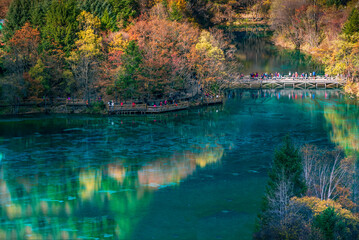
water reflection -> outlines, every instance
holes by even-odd
[[[258,90],[253,90],[247,91],[239,90],[229,91],[227,94],[227,100],[236,99],[244,100],[249,99],[256,100],[260,99],[262,103],[263,100],[273,98],[279,100],[281,99],[287,102],[287,100],[292,101],[296,101],[311,100],[315,100],[317,97],[319,101],[324,102],[328,100],[334,100],[343,99],[344,97],[343,93],[339,90],[309,90],[311,89],[304,90],[282,89],[262,89]]]
[[[356,100],[346,98],[341,90],[301,90],[283,89],[279,90],[267,89],[262,90],[229,92],[229,98],[238,98],[242,100],[251,99],[262,103],[274,98],[280,102],[290,102],[297,103],[297,106],[314,115],[319,113],[318,111],[322,112],[327,124],[328,132],[331,142],[343,149],[348,156],[355,156],[359,157],[359,108]]]
[[[324,115],[327,122],[330,130],[330,137],[332,142],[344,149],[347,155],[352,156],[354,155],[359,156],[359,121],[358,123],[359,115],[359,110],[357,104],[352,100],[347,99],[345,105],[333,105],[325,107]]]
[[[0,232],[0,239],[48,239],[101,238],[130,239],[137,222],[141,220],[152,198],[153,192],[161,188],[177,185],[200,168],[219,163],[224,153],[223,147],[219,145],[213,146],[208,145],[204,147],[195,147],[191,150],[176,153],[167,158],[162,158],[143,164],[132,165],[123,160],[117,160],[99,167],[71,168],[66,170],[66,174],[56,181],[56,177],[45,173],[41,173],[31,176],[11,178],[11,173],[7,171],[6,166],[2,167],[0,186],[1,190],[0,207],[2,226]]]
[[[261,35],[254,34],[251,32],[234,32],[236,46],[238,50],[237,53],[237,57],[242,65],[244,67],[239,71],[249,74],[253,72],[263,73],[265,72],[270,73],[279,72],[283,74],[288,74],[289,71],[294,72],[316,72],[322,74],[324,73],[324,68],[310,56],[302,53],[299,51],[290,50],[274,46],[269,37],[264,37]]]
[[[312,143],[321,146],[341,145],[354,152],[358,152],[358,107],[348,102],[338,90],[297,90],[289,89],[275,90],[266,89],[249,91],[232,91],[228,93],[224,106],[216,106],[163,115],[134,117],[118,117],[100,118],[84,116],[37,116],[27,119],[12,119],[0,120],[0,153],[1,159],[0,174],[0,239],[95,239],[194,239],[209,239],[214,236],[225,239],[251,239],[255,219],[265,187],[267,173],[275,147],[288,132],[300,143]]]

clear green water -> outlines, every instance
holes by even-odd
[[[348,154],[355,154],[359,148],[358,107],[345,99],[338,91],[297,91],[284,90],[275,92],[232,92],[223,106],[216,106],[163,115],[136,117],[41,116],[0,120],[0,217],[0,239],[75,239],[251,239],[256,215],[259,209],[274,149],[285,134],[290,133],[298,144],[308,143],[326,147],[342,146]]]

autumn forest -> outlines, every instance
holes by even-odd
[[[59,1],[46,0],[42,1],[16,0],[9,4],[3,31],[1,54],[1,69],[4,76],[2,83],[3,100],[14,101],[25,99],[47,98],[51,101],[56,98],[71,98],[84,99],[89,102],[99,98],[123,100],[130,99],[140,101],[188,96],[193,97],[199,90],[203,93],[219,94],[224,85],[224,81],[229,76],[224,62],[231,59],[233,51],[227,44],[223,31],[212,28],[201,28],[196,20],[189,21],[189,16],[201,17],[185,9],[189,3],[182,1],[165,1],[153,2],[128,0],[124,1],[111,0],[107,1],[77,1],[73,0]]]
[[[342,239],[359,239],[359,17],[359,0],[0,0],[0,187],[1,239],[275,239],[327,240]],[[280,88],[275,81],[283,79],[292,85]],[[319,87],[318,79],[335,82]],[[263,88],[262,81],[272,81],[270,87]],[[234,88],[247,83],[251,88]],[[295,85],[296,80],[302,81],[303,85]]]

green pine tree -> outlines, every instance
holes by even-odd
[[[323,235],[325,240],[332,240],[337,239],[335,235],[339,235],[341,238],[339,239],[349,239],[345,237],[346,233],[346,224],[340,214],[336,213],[334,208],[333,207],[329,207],[314,218],[313,225],[314,227],[318,228]]]
[[[118,92],[122,94],[124,98],[129,98],[129,97],[133,98],[137,92],[139,87],[138,80],[137,76],[140,70],[140,65],[142,62],[142,56],[138,46],[135,41],[131,40],[129,44],[125,50],[123,57],[123,68],[120,73],[118,79],[115,84],[115,87]]]
[[[30,20],[32,25],[36,27],[41,28],[45,25],[45,21],[46,13],[49,8],[51,4],[51,0],[34,0],[32,3],[30,11]]]
[[[359,10],[356,8],[354,8],[351,12],[351,13],[348,19],[343,28],[343,30],[344,34],[349,35],[351,35],[355,33],[359,32]]]
[[[299,197],[305,193],[306,189],[305,183],[303,177],[303,171],[301,159],[298,149],[294,145],[291,140],[288,134],[284,139],[283,143],[281,147],[275,151],[273,166],[271,171],[269,174],[269,179],[267,187],[267,194],[272,195],[274,191],[276,191],[277,184],[280,178],[282,173],[284,172],[284,177],[293,184],[293,196]]]
[[[13,0],[10,5],[9,10],[6,17],[6,24],[3,30],[3,34],[5,42],[11,39],[15,32],[21,28],[26,22],[30,22],[31,17],[30,12],[30,11],[32,4],[31,0]]]
[[[126,24],[130,17],[135,17],[138,12],[138,4],[136,0],[109,0],[113,7],[114,13],[116,15],[117,21],[121,21],[122,20],[126,26]]]
[[[79,13],[75,0],[65,0],[61,1],[53,0],[51,5],[46,15],[46,21],[45,25],[43,29],[43,37],[44,41],[43,44],[45,49],[49,49],[54,47],[53,43],[57,45],[59,48],[64,50],[64,52],[68,54],[73,47],[75,42],[77,38],[77,29],[78,23],[76,19]]]

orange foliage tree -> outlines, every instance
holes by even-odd
[[[122,57],[124,52],[128,45],[128,34],[124,32],[118,32],[114,33],[110,32],[110,33],[103,37],[103,49],[105,61],[102,62],[101,67],[101,81],[98,81],[97,86],[101,93],[109,95],[115,94],[116,101],[118,98],[117,94],[118,90],[116,88],[116,84],[113,84],[117,81],[118,74],[121,70],[122,62]]]
[[[228,74],[225,61],[229,51],[225,52],[224,49],[225,45],[224,36],[220,31],[211,30],[202,32],[191,24],[186,22],[170,21],[168,13],[161,5],[156,5],[153,12],[150,13],[150,17],[143,17],[129,30],[130,38],[137,41],[140,49],[143,55],[143,61],[141,65],[141,73],[139,77],[143,87],[142,91],[149,98],[170,98],[182,95],[189,96],[195,96],[201,93],[207,93],[218,94],[225,84],[225,79]]]
[[[40,41],[40,32],[36,29],[32,28],[29,23],[26,23],[21,29],[17,30],[13,36],[9,41],[7,47],[7,52],[5,55],[5,59],[4,64],[9,73],[11,73],[11,79],[9,85],[11,88],[11,97],[17,97],[15,98],[23,97],[27,97],[26,85],[24,80],[29,80],[29,76],[25,74],[33,65],[35,65],[38,58],[38,49]]]
[[[9,42],[10,50],[9,54],[14,61],[22,61],[22,66],[24,70],[35,63],[38,56],[38,48],[40,41],[40,32],[36,29],[32,28],[29,23],[26,23],[20,30],[16,31],[14,35]]]
[[[165,18],[161,18],[157,16],[153,16],[147,19],[141,19],[131,28],[130,33],[131,39],[136,40],[140,48],[143,52],[142,74],[138,78],[143,82],[144,92],[150,97],[170,97],[172,93],[179,90],[190,89],[194,82],[193,73],[194,67],[191,60],[191,52],[194,50],[199,34],[198,30],[194,28],[188,23],[181,23],[174,21],[170,21]]]

